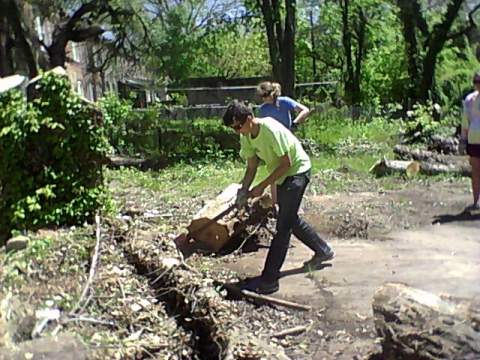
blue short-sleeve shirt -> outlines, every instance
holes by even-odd
[[[294,100],[290,98],[285,96],[277,97],[277,104],[262,104],[259,109],[259,117],[271,117],[283,124],[286,128],[291,129],[292,125],[291,111],[295,109],[299,104]]]

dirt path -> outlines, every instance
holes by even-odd
[[[371,303],[375,289],[385,282],[403,282],[409,285],[438,294],[442,293],[470,297],[480,293],[480,214],[471,216],[459,215],[458,204],[447,209],[443,208],[430,218],[430,223],[440,220],[440,223],[425,225],[409,230],[397,230],[377,238],[361,239],[343,239],[337,238],[330,241],[336,252],[336,257],[330,266],[318,271],[307,273],[302,272],[302,263],[311,256],[310,250],[294,239],[283,268],[279,292],[274,296],[312,305],[318,311],[324,312],[323,321],[317,325],[313,341],[319,343],[318,350],[313,349],[311,355],[314,359],[332,358],[339,359],[351,359],[375,349],[373,323]],[[254,253],[245,255],[227,266],[245,276],[255,276],[261,272],[268,248]],[[315,215],[306,210],[306,217],[314,219]],[[322,228],[322,224],[315,223],[316,226]],[[460,204],[465,199],[459,199]]]

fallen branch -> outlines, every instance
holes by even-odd
[[[307,326],[301,325],[303,326],[298,326],[275,333],[271,335],[271,337],[280,338],[282,338],[291,335],[297,335],[302,333],[306,331],[308,328]]]
[[[100,224],[100,217],[97,213],[95,216],[96,228],[96,243],[93,256],[91,265],[90,267],[89,276],[78,301],[74,308],[70,311],[69,315],[74,315],[79,308],[80,308],[83,301],[89,290],[92,281],[95,274],[96,266],[98,261],[100,250],[99,252],[101,239]]]
[[[63,318],[62,323],[75,322],[79,321],[83,322],[87,322],[97,324],[112,326],[115,326],[116,328],[116,324],[115,323],[111,321],[99,320],[92,318],[81,316],[79,317],[75,317],[64,319]]]
[[[258,294],[247,290],[242,290],[241,292],[244,296],[255,299],[264,301],[270,303],[286,307],[304,311],[309,311],[312,309],[311,306],[301,304],[272,297]]]

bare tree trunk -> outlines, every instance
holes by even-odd
[[[8,23],[6,15],[6,11],[4,5],[4,1],[0,0],[0,62],[0,77],[4,77],[13,74],[13,65],[11,60],[12,58],[9,40]]]
[[[295,76],[295,43],[296,21],[296,4],[295,0],[285,0],[286,13],[285,22],[285,29],[282,50],[282,92],[286,95],[292,97],[294,96]]]
[[[26,32],[23,27],[21,22],[22,17],[21,12],[15,0],[6,0],[5,7],[7,18],[15,36],[16,42],[21,50],[25,60],[29,73],[29,77],[31,78],[35,77],[38,73],[37,65],[33,51],[30,44],[27,39]]]
[[[442,50],[448,38],[448,34],[464,0],[452,0],[449,4],[446,13],[442,22],[434,26],[433,30],[429,37],[429,41],[427,45],[428,50],[423,60],[423,71],[418,90],[418,99],[422,102],[426,102],[430,97],[430,93],[433,87],[437,57]]]
[[[365,54],[365,46],[366,28],[367,22],[365,14],[361,8],[356,10],[357,15],[352,27],[350,16],[351,14],[350,0],[341,0],[342,18],[342,40],[346,63],[344,86],[345,92],[345,98],[347,105],[351,106],[360,104],[362,99],[361,96],[361,74],[362,64]],[[359,116],[358,108],[354,108],[351,116],[355,118]],[[356,49],[354,49],[353,39],[356,38]]]
[[[296,21],[296,4],[295,0],[285,0],[285,23],[283,27],[282,22],[280,4],[278,0],[259,0],[258,2],[262,12],[264,24],[266,29],[269,49],[270,61],[274,79],[282,84],[282,92],[288,96],[294,96],[295,74],[295,43]]]
[[[428,25],[422,13],[420,3],[416,0],[397,0],[397,5],[400,9],[399,16],[403,26],[403,33],[405,41],[409,76],[411,80],[408,96],[414,103],[418,102],[425,103],[431,96],[433,89],[436,65],[438,57],[444,47],[446,42],[453,36],[450,32],[453,22],[457,17],[464,0],[449,0],[446,12],[441,22],[437,23],[430,31]],[[419,35],[424,39],[423,50],[419,44]]]
[[[264,24],[266,29],[267,36],[269,49],[270,61],[272,68],[273,76],[275,80],[280,81],[281,75],[281,61],[279,45],[275,29],[275,25],[278,24],[279,19],[280,15],[279,4],[277,0],[261,0],[260,7],[262,11]]]
[[[405,43],[408,68],[407,66],[409,78],[416,81],[412,81],[408,89],[408,98],[412,99],[416,99],[416,82],[419,77],[419,66],[417,60],[418,45],[415,27],[415,17],[413,9],[413,2],[410,0],[397,0],[397,4],[400,10],[399,12],[399,16],[403,26],[403,34]]]
[[[65,67],[66,57],[66,42],[58,40],[49,47],[48,46],[49,60],[49,68],[53,68],[58,66]]]

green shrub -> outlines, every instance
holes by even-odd
[[[355,152],[377,152],[381,143],[383,146],[395,143],[395,136],[399,133],[401,126],[400,122],[386,119],[382,117],[374,117],[370,119],[363,117],[356,119],[346,116],[346,109],[330,108],[324,111],[312,114],[305,123],[299,126],[296,135],[302,138],[307,139],[316,143],[320,151],[325,152],[339,154]]]
[[[455,131],[454,127],[455,118],[449,117],[440,119],[441,111],[441,106],[430,101],[425,104],[426,105],[418,104],[413,105],[413,110],[407,112],[407,118],[405,122],[405,140],[410,143],[427,143],[432,139],[433,135],[452,135]]]
[[[0,242],[10,235],[12,230],[36,229],[45,226],[82,223],[91,219],[96,210],[100,208],[106,198],[106,194],[102,182],[102,165],[108,146],[103,129],[98,123],[99,119],[93,108],[85,106],[80,98],[73,93],[67,79],[53,74],[47,74],[34,85],[38,97],[30,103],[26,102],[21,93],[13,90],[0,95],[0,187],[1,191],[0,206]]]
[[[102,111],[104,122],[104,128],[111,146],[118,153],[130,153],[134,151],[127,139],[127,130],[129,121],[136,117],[132,107],[132,103],[128,100],[120,99],[115,93],[110,93],[99,101],[99,105]]]

